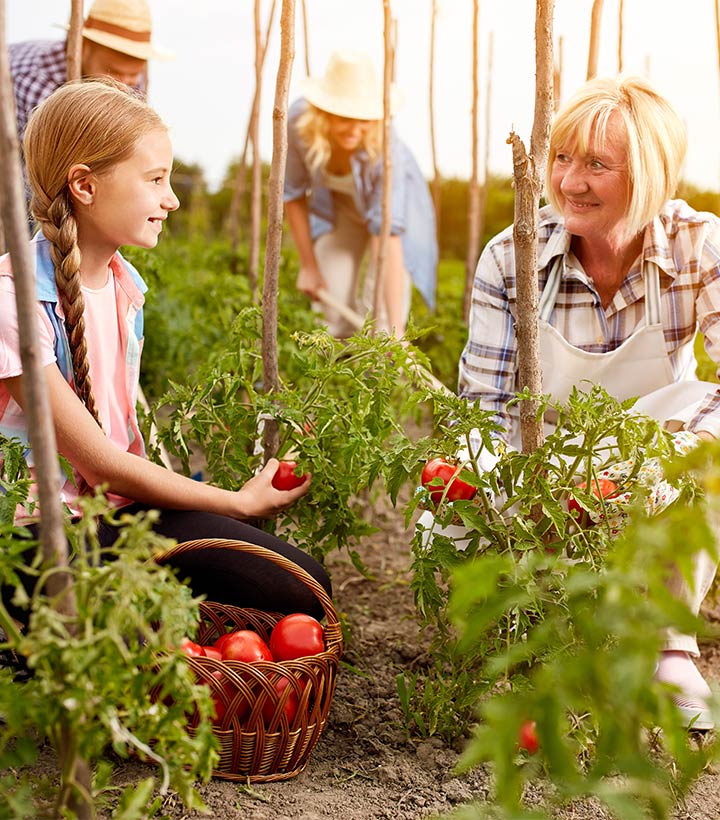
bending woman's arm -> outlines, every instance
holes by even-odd
[[[327,286],[318,265],[313,246],[311,235],[308,203],[306,197],[285,201],[285,209],[290,230],[300,258],[300,271],[298,275],[297,284],[298,289],[313,299],[317,299],[317,292]]]
[[[52,410],[58,449],[91,487],[105,484],[111,492],[157,508],[199,510],[225,515],[239,520],[270,517],[289,506],[308,491],[310,479],[293,491],[279,491],[272,487],[271,482],[279,463],[272,458],[262,471],[237,491],[230,491],[196,481],[171,471],[146,459],[121,450],[108,439],[64,378],[55,363],[44,368]],[[4,385],[18,404],[23,408],[22,376],[4,379]]]

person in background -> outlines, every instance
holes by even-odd
[[[161,535],[181,541],[209,538],[246,541],[279,553],[307,571],[330,593],[330,580],[323,567],[308,554],[247,522],[276,515],[308,492],[310,476],[294,490],[279,491],[271,483],[280,462],[271,458],[262,470],[237,490],[228,490],[185,477],[148,460],[138,424],[136,405],[143,335],[144,283],[136,269],[118,253],[119,246],[156,247],[168,215],[180,205],[169,182],[174,155],[167,129],[154,110],[133,89],[109,79],[70,82],[51,94],[31,115],[23,142],[31,191],[31,213],[41,230],[32,241],[41,357],[59,451],[74,469],[57,491],[74,516],[80,516],[79,495],[104,487],[111,505],[131,514],[153,509],[161,513],[153,528]],[[321,618],[324,612],[311,590],[287,571],[264,559],[217,547],[192,554],[172,562],[189,581],[194,593],[218,602],[285,613],[304,611]],[[0,256],[0,434],[22,441],[29,466],[34,465],[29,441],[14,282],[10,255]],[[104,519],[97,522],[101,547],[114,545],[120,530]],[[17,508],[15,519],[37,532],[27,509]],[[8,601],[7,608],[20,622],[28,614]]]
[[[572,388],[586,380],[600,385],[619,400],[640,396],[635,408],[663,422],[667,429],[695,442],[720,435],[720,385],[698,381],[695,374],[694,339],[701,332],[710,358],[720,366],[720,220],[715,214],[696,212],[683,200],[673,199],[688,143],[683,122],[670,103],[641,78],[622,77],[590,80],[561,108],[552,124],[546,178],[548,205],[540,210],[538,238],[538,279],[540,294],[539,345],[544,393],[565,402]],[[516,275],[512,227],[490,240],[481,255],[474,280],[468,339],[459,364],[459,395],[496,414],[507,444],[520,449],[518,410],[506,405],[518,390]],[[685,720],[699,729],[713,728],[712,715],[706,704],[711,691],[692,660],[700,654],[694,635],[667,634],[656,677],[681,689],[675,700]],[[714,578],[717,564],[708,552],[696,556],[694,582],[690,589],[677,572],[670,590],[697,614]]]
[[[151,14],[146,0],[95,0],[86,17],[82,31],[81,77],[109,76],[144,93],[147,86],[147,62],[151,59],[171,59],[173,54],[151,42],[152,32]],[[18,135],[22,139],[31,111],[68,79],[66,61],[67,40],[30,40],[10,44],[8,48],[10,72],[13,84]]]
[[[288,224],[300,258],[298,289],[316,301],[322,289],[340,304],[362,314],[373,310],[375,276],[381,227],[383,173],[382,148],[383,89],[367,54],[337,52],[331,56],[323,77],[305,79],[302,87],[303,97],[294,102],[288,113],[288,149],[284,194]],[[376,328],[403,336],[410,307],[411,287],[414,283],[430,307],[434,307],[438,251],[434,210],[428,186],[409,148],[393,132],[392,141],[391,233]],[[346,338],[358,329],[331,306],[322,305],[329,333],[338,338]],[[369,251],[369,266],[362,283],[362,264]],[[393,89],[393,110],[397,107],[398,91]]]

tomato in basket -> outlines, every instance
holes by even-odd
[[[301,613],[293,613],[282,618],[275,626],[270,634],[269,645],[273,660],[277,662],[290,660],[319,654],[325,651],[324,634],[323,627],[316,619],[309,615]]]
[[[223,661],[232,660],[250,663],[261,661],[273,661],[273,656],[268,646],[258,633],[251,630],[238,630],[229,634],[220,648]]]
[[[299,704],[299,699],[295,690],[291,688],[284,705],[283,710],[289,725],[291,725],[296,715]],[[262,708],[262,716],[266,724],[270,724],[275,713],[275,703],[271,700],[267,698]],[[291,686],[291,682],[285,675],[278,679],[274,685],[279,698],[287,687]]]

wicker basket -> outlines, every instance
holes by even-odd
[[[187,552],[211,548],[237,550],[267,559],[291,573],[311,589],[319,601],[326,615],[324,627],[325,651],[319,654],[280,663],[270,662],[246,663],[238,661],[220,661],[205,657],[189,657],[188,662],[199,680],[211,688],[217,715],[213,730],[220,744],[220,758],[212,775],[220,778],[239,781],[268,782],[290,779],[303,771],[316,744],[325,727],[335,687],[337,672],[343,646],[341,629],[335,609],[323,587],[295,563],[265,548],[242,541],[219,539],[206,539],[181,543],[155,558],[160,564]],[[197,640],[199,644],[210,645],[229,629],[250,629],[256,631],[267,643],[271,630],[283,615],[206,601],[200,603],[201,619]],[[191,730],[198,725],[199,716],[195,714],[190,720]],[[297,697],[296,712],[287,702]],[[279,688],[275,686],[281,679],[285,679]]]

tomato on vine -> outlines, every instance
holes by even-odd
[[[429,490],[430,496],[434,504],[440,504],[444,494],[447,501],[464,500],[471,500],[478,490],[470,484],[457,477],[463,468],[459,465],[451,463],[442,457],[436,457],[429,460],[422,469],[421,482],[424,487]]]

